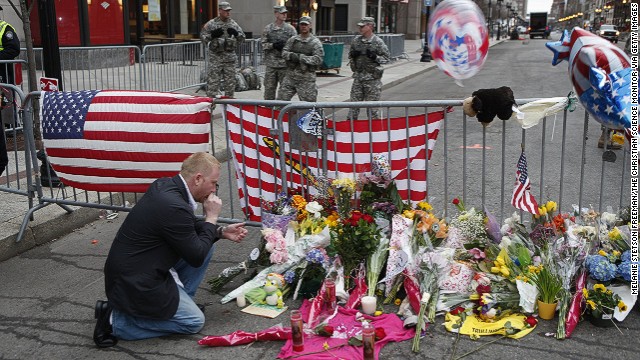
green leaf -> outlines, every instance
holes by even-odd
[[[362,343],[361,335],[359,335],[349,338],[348,343],[349,345],[354,346],[362,346],[363,342]]]

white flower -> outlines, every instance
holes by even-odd
[[[495,317],[497,313],[497,310],[494,308],[492,308],[484,314],[487,318],[491,319]]]
[[[425,292],[422,294],[421,303],[426,304],[429,302],[431,294],[427,292]]]
[[[602,222],[608,226],[615,224],[617,218],[616,214],[612,213],[604,212],[601,214],[601,218]]]
[[[305,207],[305,209],[308,213],[313,214],[314,218],[319,218],[321,215],[321,211],[323,210],[323,206],[318,203],[317,201],[312,201],[314,202],[309,202]]]
[[[505,249],[511,245],[512,243],[511,239],[507,236],[503,236],[499,245],[499,246],[501,249]]]
[[[267,242],[265,246],[265,250],[270,253],[273,252],[273,251],[275,248],[274,244],[270,242]]]

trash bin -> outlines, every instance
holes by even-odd
[[[342,61],[344,44],[342,43],[327,43],[323,43],[324,56],[322,65],[321,66],[321,71],[326,72],[329,70],[335,70],[338,74],[342,65]]]

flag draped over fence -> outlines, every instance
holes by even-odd
[[[68,92],[43,92],[40,101],[40,115],[43,139],[49,161],[64,184],[85,190],[119,192],[144,192],[156,178],[173,176],[179,172],[182,161],[192,153],[209,150],[210,114],[211,99],[180,94],[153,92],[89,90]]]
[[[423,201],[427,194],[427,153],[430,158],[444,115],[444,111],[430,112],[425,122],[425,114],[415,116],[386,119],[370,121],[364,120],[328,122],[327,127],[335,130],[326,140],[328,151],[324,160],[320,152],[300,152],[290,148],[289,122],[286,114],[283,120],[284,144],[278,144],[278,138],[269,132],[276,127],[278,112],[264,107],[242,107],[227,105],[225,113],[229,127],[230,147],[232,149],[240,193],[241,205],[251,220],[260,221],[260,198],[271,201],[281,189],[281,179],[280,153],[286,154],[286,172],[288,181],[299,186],[314,185],[317,176],[322,174],[323,161],[327,163],[327,176],[333,178],[351,177],[355,178],[358,174],[370,172],[372,156],[379,153],[387,155],[391,166],[392,176],[403,199],[414,201]],[[323,140],[318,138],[318,148],[321,148]]]
[[[538,206],[536,201],[530,191],[530,181],[528,176],[526,156],[523,150],[517,164],[516,179],[515,187],[513,193],[511,203],[516,208],[533,214],[538,215]]]

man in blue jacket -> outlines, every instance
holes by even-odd
[[[242,223],[222,227],[216,223],[222,207],[222,200],[216,195],[221,165],[210,153],[194,153],[183,162],[180,173],[172,178],[162,178],[155,181],[128,215],[118,232],[112,245],[104,267],[106,292],[108,301],[97,301],[95,309],[97,323],[94,332],[94,341],[98,347],[113,347],[119,339],[133,340],[157,337],[170,334],[191,334],[199,332],[204,325],[204,315],[193,299],[197,289],[203,279],[213,252],[213,244],[222,237],[239,243],[248,234]],[[204,206],[205,220],[198,220],[194,213],[198,202]]]

